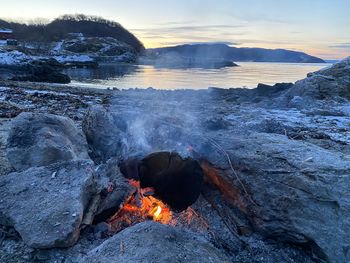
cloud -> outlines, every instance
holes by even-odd
[[[328,46],[330,47],[328,48],[337,49],[343,49],[350,50],[350,42],[346,43],[340,43]]]
[[[199,21],[193,20],[189,20],[187,21],[172,21],[160,23],[153,24],[155,25],[158,26],[170,26],[183,25],[194,24],[198,22]]]
[[[241,44],[237,42],[227,41],[207,41],[205,42],[189,42],[184,44],[222,44],[232,46],[236,46]]]
[[[196,44],[224,44],[230,46],[236,46],[241,44],[229,41],[167,41],[162,43],[165,46],[170,46],[183,45],[187,44],[191,45]]]
[[[241,14],[234,13],[233,15],[232,13],[227,11],[228,12],[222,12],[225,14],[229,17],[236,19],[240,21],[246,22],[250,23],[255,22],[269,23],[276,24],[288,24],[296,22],[296,20],[294,19],[283,17],[271,17],[271,15],[267,12],[268,13],[251,14],[247,13]]]
[[[218,42],[230,45],[239,45],[236,40],[240,36],[245,36],[249,33],[245,31],[245,26],[240,25],[218,24],[196,25],[183,25],[177,24],[174,26],[164,26],[144,28],[135,28],[131,30],[135,35],[145,42],[147,47],[176,45],[182,44],[203,43],[207,42],[214,43],[218,43]]]
[[[196,32],[209,32],[226,30],[240,29],[246,27],[242,25],[215,24],[213,25],[184,25],[180,26],[162,27],[143,28],[139,28],[129,29],[133,32],[146,33],[155,33],[153,32],[162,33],[172,33],[191,32],[191,33]]]

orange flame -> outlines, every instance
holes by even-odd
[[[157,221],[157,220],[159,217],[162,211],[161,205],[160,207],[158,204],[158,206],[154,208],[151,212],[152,215],[153,213],[153,220]]]
[[[137,191],[130,199],[109,221],[112,226],[112,230],[117,232],[125,228],[125,225],[131,225],[137,222],[141,222],[147,220],[153,220],[163,224],[169,224],[172,219],[173,215],[169,207],[160,200],[150,195],[146,197],[146,194],[152,194],[152,189],[141,189],[137,181],[130,180],[130,184],[137,188]]]

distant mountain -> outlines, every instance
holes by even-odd
[[[338,60],[332,59],[331,60],[329,59],[324,61],[327,63],[331,63],[334,64],[340,61],[338,58]]]
[[[237,62],[251,61],[252,62],[279,62],[302,63],[325,63],[325,61],[319,58],[300,52],[282,49],[245,48],[241,48],[231,47],[225,44],[189,44],[185,45],[181,45],[169,47],[150,49],[147,50],[146,55],[149,58],[157,59],[161,57],[167,56],[196,59],[200,58],[222,60],[229,60]]]
[[[9,28],[14,31],[14,38],[20,41],[27,42],[56,42],[66,38],[72,33],[81,33],[87,37],[112,37],[119,41],[127,44],[134,48],[138,53],[144,50],[143,44],[131,33],[118,23],[98,17],[81,15],[64,15],[47,24],[26,24],[13,22],[9,22],[4,20],[0,20],[0,27]]]

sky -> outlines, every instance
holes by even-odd
[[[350,0],[171,0],[46,0],[18,0],[12,1],[0,0],[0,17],[8,19],[19,19],[27,21],[37,18],[53,19],[63,14],[73,14],[80,13],[99,16],[119,22],[138,37],[144,44],[148,48],[167,46],[186,43],[221,42],[238,47],[282,48],[300,51],[326,59],[340,59],[350,55]]]

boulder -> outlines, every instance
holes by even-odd
[[[282,104],[287,104],[287,106],[292,106],[295,104],[293,101],[296,97],[300,97],[304,99],[303,105],[299,105],[300,108],[310,107],[310,104],[318,100],[337,100],[342,101],[345,99],[350,100],[350,57],[349,57],[331,66],[313,73],[309,73],[307,78],[297,81],[294,86],[287,90],[283,97],[277,99],[282,101]],[[292,105],[289,105],[291,101],[292,101]]]
[[[97,163],[105,162],[111,158],[121,156],[124,147],[123,138],[126,136],[122,136],[124,127],[120,119],[117,118],[104,108],[101,106],[92,106],[88,111],[83,121],[82,126],[84,132],[91,152],[91,156],[93,160]]]
[[[256,94],[256,95],[261,96],[269,96],[267,97],[275,96],[280,94],[280,92],[290,89],[293,85],[293,83],[277,83],[273,85],[273,86],[260,83],[259,83],[256,89],[252,90],[257,93]]]
[[[332,262],[350,262],[350,238],[348,234],[350,230],[350,199],[348,187],[350,183],[350,161],[340,153],[324,149],[309,143],[292,140],[283,135],[260,133],[254,133],[250,135],[230,136],[226,134],[217,135],[217,145],[203,145],[197,149],[205,156],[211,165],[205,167],[206,178],[218,187],[231,202],[243,212],[248,215],[254,227],[266,236],[276,238],[282,241],[296,243],[312,247],[312,251],[321,259]],[[236,172],[231,169],[231,163]]]
[[[197,234],[169,226],[149,221],[150,222],[141,223],[128,228],[109,239],[77,261],[83,263],[108,263],[117,262],[121,263],[134,262],[190,262],[197,263],[231,262],[225,255],[205,239]]]
[[[65,74],[58,72],[51,72],[47,74],[33,74],[27,75],[29,74],[23,75],[15,76],[11,78],[11,80],[16,81],[21,81],[38,82],[55,83],[66,84],[70,83],[71,80],[69,76]]]
[[[12,166],[17,170],[24,170],[34,166],[43,166],[62,161],[67,161],[81,159],[89,159],[87,143],[84,134],[79,130],[71,119],[65,117],[48,114],[22,113],[12,121],[12,125],[7,142],[7,156]]]
[[[96,223],[106,221],[114,215],[125,203],[132,195],[136,190],[127,180],[121,173],[118,166],[118,159],[110,159],[107,163],[99,166],[96,170],[96,181],[98,184],[98,204],[96,210],[93,214],[93,221]]]
[[[91,195],[94,191],[94,182],[93,178],[94,174],[93,165],[91,161],[73,161],[69,162],[59,163],[44,167],[34,167],[22,172],[16,172],[0,177],[0,225],[13,226],[28,246],[35,248],[69,247],[75,244],[79,237],[80,227],[83,217],[84,212],[87,207]]]
[[[62,68],[63,70],[63,65],[56,60],[51,58],[52,59],[44,59],[34,60],[25,66],[23,73],[19,73],[10,80],[21,81],[41,82],[56,83],[60,83],[65,84],[70,83],[70,78],[68,75],[61,73]]]

